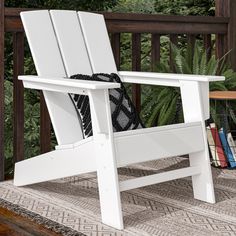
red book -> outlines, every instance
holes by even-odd
[[[227,159],[224,153],[222,145],[220,139],[218,132],[218,131],[215,124],[213,123],[211,124],[210,124],[212,135],[215,142],[216,148],[218,155],[221,167],[227,167]]]

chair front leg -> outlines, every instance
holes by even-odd
[[[94,143],[96,141],[96,156],[97,172],[99,191],[101,211],[102,218],[102,222],[106,224],[119,229],[123,229],[123,219],[121,207],[120,192],[118,179],[117,166],[114,147],[113,132],[111,117],[109,97],[108,90],[94,90],[89,92],[89,96],[91,113],[93,132]]]
[[[193,153],[189,155],[190,161],[190,166],[199,166],[201,169],[201,174],[192,177],[193,189],[194,194],[194,198],[211,203],[215,203],[215,196],[210,163],[208,147],[206,134],[205,121],[209,114],[209,107],[205,107],[210,103],[208,103],[209,95],[209,86],[208,82],[186,81],[181,81],[181,93],[183,108],[184,118],[185,122],[189,122],[202,121],[202,137],[198,137],[203,139],[204,145],[204,150],[197,153]]]

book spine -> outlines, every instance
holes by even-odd
[[[226,135],[223,129],[223,128],[219,130],[219,136],[222,143],[223,148],[226,156],[228,160],[231,167],[236,167],[236,164],[234,160],[233,155],[230,148],[226,138]]]
[[[217,167],[221,166],[220,165],[219,157],[216,149],[216,145],[213,138],[211,131],[211,129],[208,125],[206,128],[207,134],[207,138],[209,146],[209,150],[211,154],[213,162],[213,165]]]
[[[216,149],[218,154],[221,167],[227,167],[227,160],[224,153],[221,143],[217,129],[214,125],[210,125],[211,129],[212,135],[216,145]]]
[[[234,158],[235,163],[236,161],[236,145],[235,144],[231,133],[228,133],[227,136],[227,140],[229,145]]]

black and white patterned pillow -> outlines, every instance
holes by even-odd
[[[145,128],[141,121],[137,112],[131,100],[128,95],[124,86],[118,75],[113,73],[111,74],[104,74],[100,73],[98,74],[94,74],[91,76],[79,74],[74,75],[69,78],[73,78],[71,79],[86,80],[94,81],[113,82],[120,83],[121,87],[114,89],[109,89],[109,95],[113,127],[113,131],[116,132],[128,130],[132,130],[140,128]],[[89,99],[87,95],[82,95],[70,94],[71,97],[74,104],[77,109],[82,125],[85,138],[86,137],[92,136],[92,129],[91,116],[89,104]]]

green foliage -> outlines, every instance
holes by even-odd
[[[24,117],[25,121],[24,128],[24,140],[25,158],[27,158],[39,154],[39,104],[38,93],[35,91],[25,90],[24,98],[25,102],[25,107],[24,111],[25,113]],[[13,158],[13,84],[10,80],[5,80],[4,84],[5,88],[5,111],[4,134],[4,146],[5,150],[4,150],[6,161],[6,174],[11,174],[13,170],[12,160]]]
[[[156,13],[166,14],[173,15],[214,15],[214,0],[171,0],[173,1],[167,0],[156,0],[155,9]]]
[[[236,88],[236,74],[230,67],[226,65],[225,60],[226,56],[221,59],[216,59],[213,54],[209,60],[207,60],[207,52],[200,47],[198,43],[196,43],[193,49],[189,46],[187,49],[183,48],[179,48],[174,45],[171,45],[171,52],[174,66],[172,70],[169,65],[167,59],[162,60],[157,67],[157,72],[170,73],[189,74],[210,75],[214,75],[218,74],[222,75],[226,77],[226,82],[215,82],[210,84],[210,90],[232,90]],[[183,121],[183,116],[182,112],[180,91],[179,88],[166,87],[158,86],[150,86],[146,91],[146,95],[142,106],[142,117],[144,121],[147,126],[152,126],[169,124]],[[212,105],[212,113],[215,114],[214,107]]]
[[[98,11],[105,10],[110,8],[116,4],[117,0],[104,0],[100,1],[94,0],[82,0],[78,1],[70,0],[9,0],[4,4],[8,7],[17,7],[34,8],[55,9],[66,9],[79,10]]]
[[[214,15],[215,10],[214,5],[214,0],[171,0],[173,1],[167,0],[148,0],[150,1],[142,0],[119,0],[117,4],[112,9],[112,11],[121,12],[145,13],[149,13],[153,14],[153,13],[173,15]]]
[[[120,0],[115,7],[112,8],[113,13],[114,12],[133,13],[155,13],[155,0],[148,0],[150,1],[142,0]]]
[[[25,151],[25,156],[26,158],[30,157],[39,153],[39,124],[38,119],[39,121],[39,115],[38,102],[36,101],[36,105],[33,105],[35,96],[32,96],[31,92],[27,91],[25,94],[25,117],[24,115],[25,121],[25,134],[24,138],[25,146],[24,145]],[[13,172],[13,83],[8,80],[4,81],[5,96],[4,131],[4,152],[6,160],[5,171],[6,175],[11,175]]]

